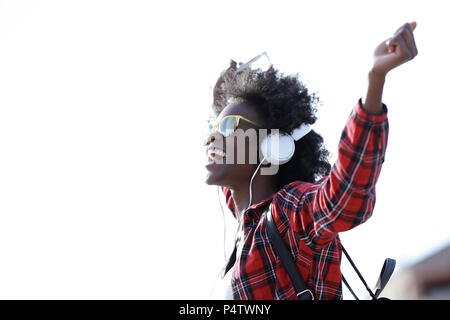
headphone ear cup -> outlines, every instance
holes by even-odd
[[[270,153],[270,148],[269,143],[270,135],[268,135],[261,141],[260,146],[260,151],[264,159],[263,162],[263,164],[268,164],[272,162],[272,159]]]
[[[273,164],[279,164],[279,165],[287,163],[292,157],[295,151],[295,142],[292,136],[284,134],[268,134],[263,140],[260,145],[260,149],[262,154],[267,162]]]

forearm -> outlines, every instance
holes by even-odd
[[[368,85],[366,97],[363,101],[363,107],[368,113],[375,114],[381,114],[383,110],[382,105],[382,97],[383,89],[385,81],[385,76],[379,75],[370,70],[368,77]]]

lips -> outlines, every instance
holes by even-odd
[[[214,160],[218,158],[222,158],[226,156],[226,153],[222,150],[212,145],[209,145],[207,149],[207,154],[208,160],[214,161]]]

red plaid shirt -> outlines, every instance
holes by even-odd
[[[375,186],[384,158],[388,136],[387,108],[383,104],[384,112],[379,115],[371,115],[361,108],[361,99],[351,113],[343,132],[339,143],[337,160],[329,175],[314,183],[295,181],[285,186],[281,190],[249,208],[244,214],[244,235],[242,249],[237,255],[232,275],[232,291],[234,299],[298,299],[288,276],[269,240],[266,228],[266,217],[263,213],[273,201],[272,211],[273,217],[281,236],[295,258],[296,263],[307,286],[314,295],[315,299],[342,299],[342,289],[340,265],[341,259],[341,245],[338,233],[352,228],[364,222],[371,216],[375,202]],[[222,187],[228,206],[235,215],[233,198],[229,189]]]

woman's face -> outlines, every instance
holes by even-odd
[[[207,171],[206,182],[209,185],[216,185],[234,188],[238,186],[247,184],[257,167],[258,155],[259,150],[258,145],[258,126],[241,119],[235,132],[226,138],[217,132],[209,134],[205,141],[206,163],[205,167]],[[217,118],[217,122],[229,115],[239,115],[258,124],[264,128],[264,120],[258,113],[256,108],[244,102],[240,102],[231,104],[224,108]]]

